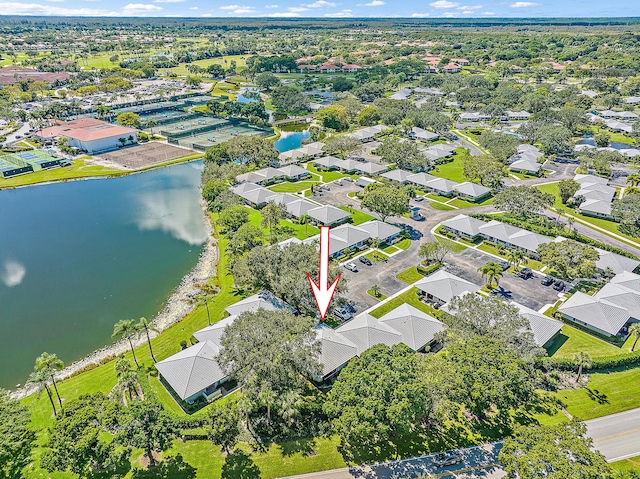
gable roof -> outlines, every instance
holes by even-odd
[[[420,173],[414,174],[407,176],[407,180],[418,185],[425,186],[428,182],[433,180],[437,178],[436,177],[432,175],[422,172]]]
[[[352,358],[358,355],[358,349],[356,345],[344,336],[324,324],[320,324],[315,330],[317,339],[320,343],[320,350],[319,361],[321,365],[323,378],[329,374],[348,362]]]
[[[595,264],[597,268],[604,271],[609,268],[617,275],[621,273],[632,271],[636,269],[640,265],[640,261],[615,253],[597,248],[596,249],[600,256]]]
[[[266,290],[263,290],[258,293],[226,307],[225,310],[231,315],[238,315],[247,311],[255,312],[259,309],[270,310],[270,311],[287,309],[293,312],[294,310],[289,304],[278,298],[272,293]]]
[[[564,303],[557,310],[567,316],[613,335],[617,334],[623,326],[627,323],[631,316],[627,310],[605,299],[598,299],[581,292],[576,292]]]
[[[237,317],[237,315],[233,315],[225,318],[194,333],[194,337],[200,342],[211,341],[218,346],[220,346],[220,339],[225,329],[228,325],[232,324]]]
[[[350,216],[349,213],[342,210],[334,206],[328,205],[325,205],[308,210],[307,214],[308,214],[319,222],[323,224],[332,224],[345,219]]]
[[[313,160],[313,163],[324,167],[327,168],[338,166],[339,162],[343,160],[340,160],[340,159],[333,156],[327,156],[316,159]]]
[[[382,177],[390,180],[397,181],[401,183],[406,182],[413,173],[409,171],[401,169],[395,169],[381,174]]]
[[[360,224],[359,228],[364,230],[369,233],[370,237],[379,239],[384,240],[390,237],[398,234],[402,231],[399,227],[377,220],[370,220],[370,221]]]
[[[426,293],[431,295],[447,303],[453,298],[467,292],[476,293],[480,287],[466,280],[441,269],[434,273],[417,282],[415,286]]]
[[[415,351],[419,350],[427,345],[433,340],[436,333],[444,330],[445,326],[443,323],[411,305],[404,303],[380,318],[381,321],[400,333],[402,337],[402,342]]]
[[[384,344],[388,346],[392,346],[401,342],[402,338],[401,333],[370,315],[366,313],[362,313],[350,321],[337,328],[336,332],[340,334],[357,346],[357,353],[360,354],[372,346],[379,344]]]
[[[534,342],[539,346],[543,346],[562,329],[563,323],[540,313],[523,305],[513,302],[510,303],[519,309],[520,315],[528,320],[534,337]]]
[[[204,341],[181,351],[155,365],[162,376],[170,385],[180,398],[184,400],[196,394],[226,377],[226,375],[216,360],[216,357],[219,353],[219,348],[211,341]]]
[[[614,284],[619,284],[631,289],[640,293],[640,275],[634,273],[629,271],[624,271],[617,274],[609,281]]]
[[[625,308],[631,317],[640,320],[640,293],[632,289],[626,287],[620,284],[608,283],[601,290],[596,293],[593,297],[597,299],[603,299],[609,301],[617,306]]]
[[[458,231],[472,237],[476,236],[480,234],[480,228],[486,224],[484,221],[474,218],[468,216],[463,214],[458,215],[441,223],[445,226],[453,230]]]
[[[458,193],[474,198],[483,196],[490,193],[491,189],[476,183],[468,182],[464,182],[456,185],[454,188]]]

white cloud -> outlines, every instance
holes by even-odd
[[[352,10],[348,9],[345,9],[340,12],[328,13],[324,15],[325,17],[336,18],[347,18],[352,16]]]
[[[156,5],[148,4],[135,3],[131,3],[122,8],[122,14],[126,16],[130,16],[145,15],[150,13],[162,11],[164,9]]]
[[[226,5],[224,6],[220,6],[219,9],[222,10],[234,10],[241,7],[238,5]]]
[[[184,0],[153,0],[155,4],[156,3],[180,3],[186,1]]]
[[[303,7],[289,7],[288,10],[289,13],[299,13],[304,12],[309,10],[309,8]]]
[[[234,14],[246,14],[257,13],[257,11],[255,7],[251,6],[229,5],[225,5],[227,6],[223,6],[219,7],[220,9],[225,11],[229,11]]]
[[[538,3],[523,1],[519,1],[509,5],[512,8],[524,8],[538,6],[540,5]]]
[[[431,6],[437,9],[447,9],[454,8],[459,6],[459,3],[446,0],[439,0],[428,4]]]
[[[428,13],[414,13],[410,16],[413,18],[423,18],[428,17],[431,15]]]
[[[190,7],[189,10],[199,10],[199,7]]]
[[[371,2],[363,4],[357,4],[357,6],[370,7],[374,7],[381,6],[385,5],[385,2],[381,0],[372,0]]]
[[[60,3],[65,1],[63,0],[46,0],[46,1],[54,3]]]
[[[0,1],[0,10],[3,15],[33,15],[52,16],[56,15],[63,16],[119,16],[120,12],[111,12],[102,9],[82,8],[68,8],[50,5],[46,5],[31,3],[9,2]]]
[[[26,273],[26,269],[23,264],[13,260],[5,260],[2,276],[2,281],[6,286],[10,288],[19,285],[23,280]]]
[[[279,8],[279,5],[275,4],[270,4],[272,5],[265,5],[264,8],[269,9],[274,9]]]
[[[473,6],[461,6],[456,9],[459,10],[466,12],[469,12],[480,9],[484,6],[482,5],[477,5]]]
[[[303,4],[304,7],[311,8],[330,8],[335,7],[338,5],[336,3],[323,0],[318,0],[313,3],[309,4]]]

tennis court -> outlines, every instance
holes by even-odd
[[[273,130],[266,130],[239,125],[231,125],[187,137],[179,138],[177,143],[183,146],[188,147],[200,151],[205,151],[215,145],[221,143],[225,142],[236,136],[244,136],[248,135],[253,136],[257,135],[264,136],[269,136],[273,134]]]
[[[201,133],[206,133],[230,124],[229,120],[212,117],[201,116],[201,117],[186,120],[164,126],[160,131],[160,134],[168,138],[174,138],[193,137]]]
[[[6,177],[13,176],[17,174],[29,173],[58,166],[64,159],[53,156],[41,150],[33,150],[24,152],[13,153],[0,156],[0,168],[3,172],[2,176]]]
[[[151,142],[106,153],[99,155],[104,159],[131,169],[138,169],[147,167],[166,162],[188,155],[192,152],[183,148],[159,142]]]

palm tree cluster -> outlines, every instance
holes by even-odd
[[[494,281],[495,283],[495,287],[499,287],[499,282],[503,275],[503,271],[502,267],[499,263],[491,261],[482,266],[478,268],[478,272],[481,272],[482,278],[486,278],[486,287],[490,289],[494,289]]]
[[[152,322],[143,317],[137,322],[133,319],[127,320],[119,320],[114,326],[112,338],[118,338],[126,339],[129,343],[134,361],[138,368],[140,365],[135,354],[135,349],[133,343],[140,335],[143,331],[145,333],[152,360],[156,362],[150,338],[150,331],[159,332],[156,328],[153,327]]]

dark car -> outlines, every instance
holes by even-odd
[[[365,256],[360,256],[359,259],[360,262],[368,266],[370,266],[373,264],[371,260],[370,260]]]
[[[453,452],[455,453],[440,453],[435,456],[434,462],[437,467],[444,467],[461,463],[463,458],[460,454]]]
[[[565,283],[563,281],[559,280],[557,280],[553,286],[554,290],[559,291],[563,291],[565,287]]]
[[[499,263],[503,271],[506,271],[510,266],[508,261],[503,261]]]
[[[518,276],[524,279],[528,279],[533,277],[534,276],[532,270],[529,268],[525,268],[527,267],[523,268],[518,272]]]
[[[541,280],[541,284],[544,286],[548,286],[554,283],[555,280],[550,276],[546,276]]]

